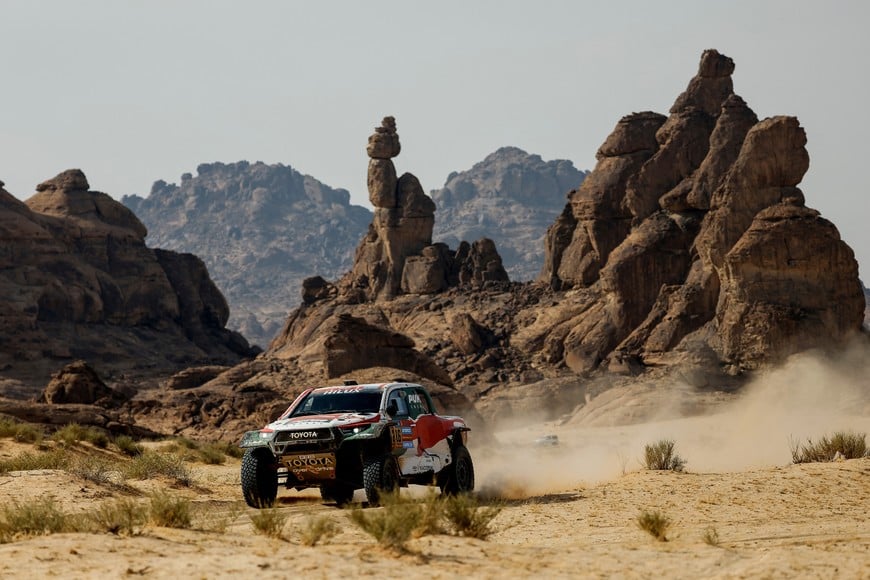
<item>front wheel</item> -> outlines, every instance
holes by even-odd
[[[472,492],[474,488],[474,469],[472,460],[470,454],[465,446],[461,445],[457,445],[453,452],[453,461],[446,469],[445,477],[441,486],[442,492],[449,495]]]
[[[241,483],[244,499],[248,506],[256,508],[267,508],[273,505],[277,496],[278,479],[277,474],[278,464],[273,454],[267,448],[257,448],[247,449],[242,459],[241,466]]]
[[[384,494],[389,494],[398,489],[399,485],[398,463],[393,455],[384,455],[366,460],[363,470],[363,479],[366,496],[368,501],[371,506],[377,506],[381,504],[381,500]]]

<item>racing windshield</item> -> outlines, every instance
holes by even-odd
[[[381,393],[360,391],[356,392],[342,392],[326,391],[324,392],[312,392],[306,398],[292,413],[291,417],[307,415],[338,413],[355,413],[366,414],[378,412],[381,400]]]

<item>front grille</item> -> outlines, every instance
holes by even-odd
[[[328,428],[322,428],[320,429],[311,429],[279,431],[276,436],[272,444],[273,451],[276,455],[323,452],[335,449],[336,443],[335,437],[332,430]],[[301,437],[295,434],[305,434]]]

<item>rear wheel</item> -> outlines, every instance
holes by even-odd
[[[445,477],[441,486],[442,492],[446,494],[453,495],[471,492],[474,488],[474,469],[472,460],[467,448],[462,445],[457,445],[453,451],[453,461],[446,469]]]
[[[320,488],[320,493],[323,500],[328,502],[334,501],[339,507],[346,505],[352,501],[354,493],[354,488],[348,485],[339,483],[333,483],[329,484],[323,484]]]
[[[366,496],[368,501],[371,506],[380,506],[383,495],[392,493],[399,488],[399,479],[398,464],[395,458],[391,455],[384,455],[366,460],[363,470],[363,479]]]
[[[278,483],[277,476],[278,463],[273,454],[268,449],[260,447],[246,450],[241,462],[241,485],[245,501],[250,507],[259,508],[271,507],[276,500]]]

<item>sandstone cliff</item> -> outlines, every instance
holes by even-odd
[[[489,238],[495,242],[510,278],[516,281],[532,280],[540,274],[544,261],[544,237],[547,227],[554,222],[564,206],[566,192],[579,187],[586,175],[584,171],[577,170],[569,160],[543,161],[540,156],[527,153],[515,147],[502,147],[468,170],[450,175],[441,189],[432,191],[431,196],[437,208],[433,238],[455,248],[463,240]]]
[[[242,162],[226,164],[216,163],[199,165],[196,175],[183,174],[179,185],[157,180],[147,198],[126,195],[122,200],[148,227],[148,245],[192,253],[202,258],[214,280],[224,294],[230,306],[229,326],[238,330],[253,342],[265,346],[279,330],[289,310],[298,305],[302,280],[314,272],[332,278],[346,271],[352,264],[354,246],[363,234],[372,214],[367,209],[351,204],[347,190],[334,189],[286,165]]]
[[[671,353],[710,350],[717,360],[737,372],[812,346],[836,344],[860,329],[864,303],[852,250],[841,240],[835,226],[804,205],[804,195],[797,187],[809,165],[805,133],[795,117],[773,117],[759,122],[744,101],[732,92],[733,61],[711,49],[703,53],[699,70],[666,116],[646,113],[623,118],[598,152],[598,165],[581,187],[571,194],[569,206],[548,233],[547,264],[542,280],[561,290],[585,287],[593,297],[589,305],[557,332],[541,329],[569,367],[578,372],[592,370],[602,363],[651,365],[666,363]]]
[[[39,185],[34,196],[22,203],[0,187],[0,291],[5,298],[0,306],[0,370],[4,395],[20,395],[45,386],[51,373],[73,359],[82,359],[119,381],[123,373],[130,379],[173,372],[185,366],[216,360],[228,365],[254,353],[242,336],[225,329],[229,308],[200,260],[193,255],[150,249],[145,246],[146,229],[130,210],[103,193],[91,191],[83,172],[71,169]]]

